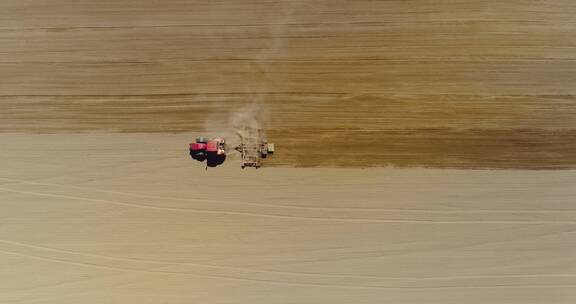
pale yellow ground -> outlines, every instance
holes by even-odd
[[[38,135],[2,134],[0,140],[0,303],[155,303],[171,304],[190,303],[444,303],[574,303],[576,299],[576,171],[493,171],[402,169],[309,169],[269,168],[241,171],[236,160],[230,160],[226,166],[206,171],[186,154],[188,135],[101,134],[83,135]]]

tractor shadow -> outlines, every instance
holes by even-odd
[[[209,167],[215,167],[220,165],[223,164],[226,159],[226,155],[209,155],[206,159],[208,168]]]
[[[191,158],[198,161],[202,162],[207,159],[206,154],[202,153],[196,153],[191,151],[190,154]]]
[[[226,155],[208,155],[204,153],[198,153],[190,152],[190,154],[191,158],[200,162],[202,162],[206,161],[207,168],[208,167],[216,167],[222,164],[223,164],[226,159]]]

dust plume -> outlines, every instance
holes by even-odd
[[[231,114],[229,121],[229,128],[234,134],[234,140],[229,142],[231,144],[238,144],[242,143],[249,144],[257,144],[266,139],[265,128],[268,123],[268,111],[264,104],[260,103],[252,103]]]
[[[274,86],[270,79],[271,67],[269,61],[286,57],[288,49],[286,38],[287,34],[288,24],[292,23],[295,12],[302,4],[289,1],[279,1],[279,11],[274,11],[277,21],[266,28],[269,38],[266,47],[256,48],[252,56],[248,74],[252,78],[245,90],[246,94],[252,102],[236,110],[232,110],[228,112],[227,124],[214,125],[214,122],[222,121],[223,109],[229,108],[229,104],[213,104],[216,114],[207,120],[205,130],[211,136],[218,136],[225,137],[229,148],[234,148],[242,143],[250,145],[260,144],[264,140],[268,140],[264,130],[269,126],[269,113],[266,103],[268,92],[272,91]]]
[[[215,111],[208,116],[204,123],[204,128],[205,136],[212,137],[224,137],[228,143],[228,148],[233,149],[242,143],[249,144],[257,144],[267,139],[265,131],[270,124],[268,107],[262,102],[257,100],[234,110],[222,111]],[[222,105],[216,105],[215,108],[221,109],[226,107]]]

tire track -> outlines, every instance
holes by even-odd
[[[303,216],[279,214],[261,213],[233,211],[225,211],[191,208],[163,207],[110,200],[86,198],[86,197],[75,196],[55,194],[31,191],[25,191],[8,188],[0,187],[0,191],[37,196],[61,198],[75,200],[81,200],[91,202],[109,204],[137,208],[165,211],[187,212],[211,214],[234,215],[281,219],[304,220],[341,222],[362,223],[399,223],[422,224],[538,224],[576,224],[576,220],[568,221],[564,220],[552,221],[504,221],[482,220],[471,220],[461,221],[457,220],[451,221],[427,220],[410,220],[388,219],[352,218],[323,217],[319,216]]]
[[[168,265],[183,265],[235,271],[244,271],[260,273],[316,277],[333,278],[344,278],[363,279],[370,278],[374,279],[395,280],[433,281],[442,280],[488,279],[509,278],[546,278],[555,277],[576,278],[576,274],[541,274],[519,275],[489,275],[467,276],[447,276],[425,277],[397,277],[370,275],[353,275],[341,274],[335,275],[329,274],[279,271],[241,267],[226,266],[203,263],[179,262],[163,261],[144,259],[116,257],[104,255],[87,253],[83,252],[60,249],[49,247],[34,245],[26,243],[0,239],[0,243],[19,246],[29,248],[55,252],[69,254],[113,260],[131,262],[138,262],[151,264]]]
[[[481,289],[504,288],[569,288],[576,287],[576,285],[564,284],[523,284],[511,285],[507,284],[485,285],[463,285],[441,286],[422,286],[418,287],[408,286],[385,286],[363,285],[334,284],[314,283],[305,283],[265,279],[257,279],[223,275],[199,274],[193,273],[162,270],[146,270],[105,265],[89,262],[80,262],[57,258],[45,257],[6,250],[0,250],[1,253],[18,256],[26,258],[77,266],[119,271],[126,271],[145,274],[157,274],[172,275],[191,276],[216,279],[221,279],[265,284],[280,285],[287,285],[305,287],[345,288],[352,289],[366,289],[379,290],[402,289]],[[565,276],[573,277],[573,275],[567,275]]]
[[[576,213],[576,210],[508,210],[486,209],[464,210],[441,210],[419,209],[383,208],[368,208],[360,207],[356,208],[342,207],[330,207],[332,208],[308,206],[282,205],[278,205],[261,203],[242,201],[228,201],[222,200],[172,197],[140,194],[128,192],[102,189],[87,187],[66,185],[51,183],[38,182],[23,180],[0,177],[0,180],[17,182],[25,184],[51,186],[56,187],[85,190],[113,194],[117,194],[131,197],[170,200],[176,201],[193,202],[222,203],[241,205],[247,205],[261,207],[269,207],[281,209],[302,210],[317,210],[324,211],[328,210],[345,211],[369,211],[392,212],[420,213],[433,214],[466,214],[489,213],[516,214],[522,213],[527,214],[555,214]]]
[[[0,31],[31,31],[42,30],[46,31],[81,30],[121,29],[178,28],[201,27],[231,28],[246,27],[255,27],[290,26],[305,27],[314,26],[327,26],[354,25],[367,26],[392,25],[397,24],[397,21],[363,21],[311,22],[294,22],[282,23],[268,22],[236,24],[208,23],[186,24],[187,23],[171,24],[152,24],[130,25],[107,25],[64,26],[10,27],[0,27]],[[447,24],[451,21],[443,19],[434,19],[425,21],[413,20],[409,21],[405,20],[401,23],[406,24],[428,24],[431,22],[436,23]],[[545,19],[508,19],[507,22],[534,23],[543,23],[549,21]],[[480,18],[482,19],[470,19],[465,21],[482,23],[483,22],[502,22],[501,19]]]

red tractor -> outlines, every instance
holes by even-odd
[[[198,137],[195,142],[190,144],[190,154],[193,159],[200,161],[207,160],[207,167],[214,167],[219,165],[223,163],[226,158],[226,149],[227,151],[226,143],[224,139],[219,137],[210,139],[202,137]]]

